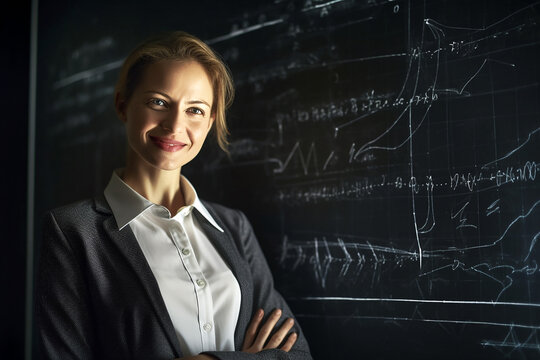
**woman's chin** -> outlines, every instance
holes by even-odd
[[[168,171],[172,172],[181,170],[182,165],[178,163],[170,164],[172,163],[168,163],[164,164],[156,164],[152,166],[157,170]]]

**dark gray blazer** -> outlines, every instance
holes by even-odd
[[[172,323],[152,272],[129,226],[119,230],[110,208],[103,196],[48,212],[44,222],[44,232],[37,283],[36,307],[38,328],[44,357],[52,359],[171,359],[183,356]],[[208,353],[220,359],[311,359],[308,345],[298,325],[294,329],[300,336],[290,353],[274,349],[254,354],[239,352],[246,329],[255,310],[262,307],[267,315],[273,308],[281,308],[285,318],[294,316],[285,301],[274,288],[271,274],[250,224],[243,213],[213,203],[203,202],[224,233],[219,232],[195,209],[193,213],[216,248],[236,277],[241,289],[241,307],[235,334],[236,351],[217,351]]]

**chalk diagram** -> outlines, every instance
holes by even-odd
[[[388,6],[402,13],[408,23],[407,46],[395,52],[348,59],[323,59],[318,54],[303,62],[295,59],[281,73],[311,71],[319,66],[334,68],[339,75],[341,66],[357,67],[389,61],[400,66],[398,87],[390,89],[361,88],[357,97],[338,98],[323,104],[299,103],[291,110],[280,112],[270,121],[273,128],[271,150],[265,160],[276,183],[275,202],[292,212],[310,208],[335,209],[335,204],[343,204],[342,211],[354,220],[337,219],[333,230],[322,231],[305,226],[284,228],[279,261],[284,270],[302,277],[311,276],[323,295],[298,295],[297,301],[336,303],[399,303],[412,310],[378,315],[358,315],[358,318],[390,321],[500,327],[500,339],[481,339],[480,345],[498,350],[505,355],[518,351],[540,352],[537,332],[539,328],[540,293],[533,290],[539,276],[537,243],[540,237],[539,145],[540,135],[539,113],[518,113],[519,94],[538,94],[538,78],[523,79],[525,62],[520,57],[521,51],[528,51],[538,56],[538,38],[530,34],[538,34],[538,2],[514,10],[487,24],[466,26],[447,22],[424,13],[414,14],[409,3],[388,2]],[[403,218],[395,223],[402,230],[371,231],[369,222],[401,213]],[[305,8],[304,13],[311,11],[332,13],[342,1],[333,1]],[[513,114],[502,113],[498,103],[507,97],[512,97]],[[321,130],[314,136],[303,136],[301,126],[311,124]],[[477,309],[477,315],[462,316],[455,307]],[[448,310],[447,314],[428,310],[431,305]],[[378,20],[369,16],[349,24]],[[507,132],[510,127],[500,124],[514,122],[514,131]],[[397,69],[381,81],[398,76]],[[267,25],[282,24],[283,20],[272,20]],[[372,84],[377,77],[371,74],[367,83]],[[520,79],[506,84],[502,79]],[[460,113],[470,114],[460,121]]]

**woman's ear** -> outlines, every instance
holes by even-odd
[[[212,113],[209,120],[208,131],[210,131],[211,130],[215,120],[215,113]]]
[[[119,92],[116,92],[115,97],[115,108],[117,115],[121,121],[125,123],[127,121],[126,110],[126,101],[122,98],[121,97]]]

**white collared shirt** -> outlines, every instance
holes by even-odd
[[[147,200],[128,185],[114,172],[104,194],[111,208],[119,229],[130,226],[158,283],[161,294],[171,319],[184,356],[196,355],[204,351],[223,350],[234,350],[234,334],[240,307],[240,288],[235,277],[204,232],[192,213],[195,208],[213,227],[223,232],[199,199],[193,187],[185,177],[181,177],[181,188],[187,205],[183,207],[172,217],[168,209]]]

